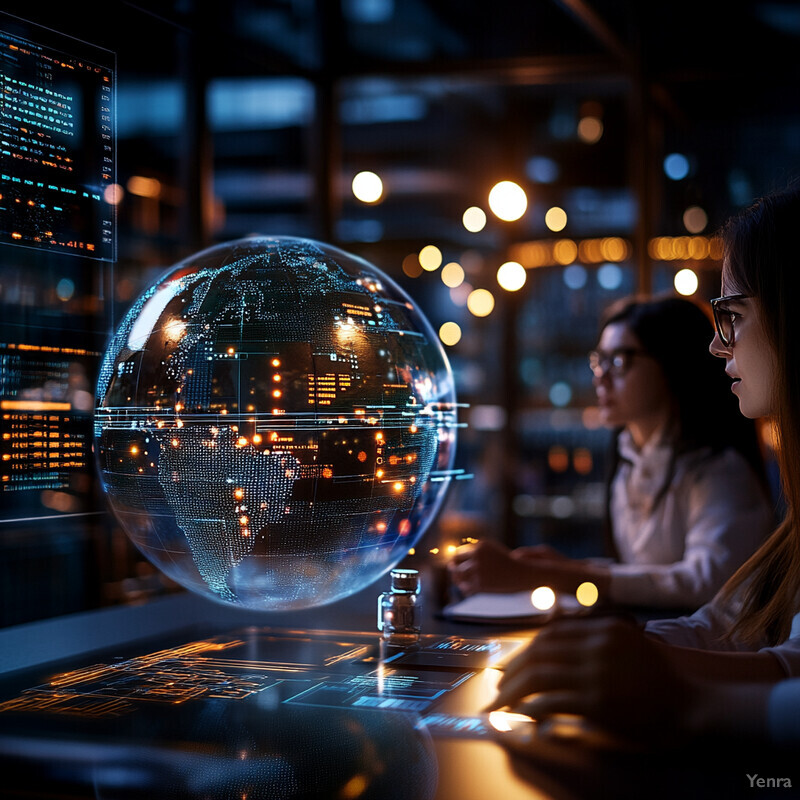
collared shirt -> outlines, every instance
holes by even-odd
[[[611,577],[609,593],[612,601],[624,604],[665,608],[696,608],[711,599],[728,578],[761,544],[774,526],[774,516],[768,500],[754,472],[742,455],[731,448],[716,453],[704,448],[675,456],[672,446],[660,435],[654,435],[638,450],[626,430],[619,437],[620,466],[611,485],[611,516],[614,539],[622,563],[609,565]]]

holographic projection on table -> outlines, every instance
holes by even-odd
[[[106,497],[132,540],[155,565],[181,585],[219,601],[260,609],[288,609],[327,604],[365,587],[394,566],[414,546],[440,506],[450,480],[464,475],[453,468],[457,421],[453,378],[445,353],[429,323],[401,288],[370,263],[327,245],[303,239],[257,237],[214,246],[179,263],[135,302],[111,341],[99,374],[94,435]]]

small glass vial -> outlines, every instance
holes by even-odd
[[[418,570],[404,569],[392,569],[391,574],[391,591],[380,594],[378,598],[378,614],[377,627],[383,634],[384,640],[392,644],[415,644],[420,638],[421,620],[420,578]]]

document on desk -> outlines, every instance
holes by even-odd
[[[522,623],[541,624],[547,621],[553,614],[554,609],[539,610],[531,604],[531,591],[526,591],[511,593],[478,593],[445,607],[442,611],[443,616],[451,620],[492,624],[517,624]],[[572,612],[582,608],[574,596],[565,594],[557,597],[558,610]]]

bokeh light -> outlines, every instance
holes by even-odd
[[[440,326],[438,333],[440,339],[446,346],[453,346],[460,341],[462,334],[460,326],[455,322],[451,321],[447,321]]]
[[[673,281],[675,290],[680,294],[684,296],[688,296],[692,295],[697,291],[699,283],[697,274],[691,268],[685,268],[678,271],[675,276]]]
[[[572,398],[572,390],[569,384],[560,380],[552,385],[549,392],[549,398],[551,403],[557,407],[563,407],[569,404]]]
[[[362,202],[367,203],[375,203],[381,199],[383,192],[383,184],[381,179],[376,173],[369,171],[363,171],[354,176],[352,183],[352,190],[355,197]]]
[[[479,207],[473,206],[465,210],[462,216],[462,222],[465,229],[470,232],[475,233],[481,231],[485,227],[487,220],[485,212]]]
[[[415,253],[411,253],[404,258],[402,264],[402,270],[405,275],[411,278],[419,277],[422,273],[422,268],[419,261],[418,254]]]
[[[537,183],[547,184],[555,182],[559,178],[560,172],[559,166],[553,159],[542,156],[534,156],[526,163],[526,174],[529,179]]]
[[[554,232],[558,232],[564,229],[567,223],[567,214],[562,208],[555,206],[547,211],[545,215],[545,223],[548,229]]]
[[[481,317],[488,316],[493,311],[495,303],[494,297],[491,292],[485,289],[480,288],[472,290],[467,299],[467,308],[474,316]]]
[[[587,271],[581,264],[571,264],[565,268],[562,276],[565,284],[569,289],[575,290],[583,288],[586,284],[587,280]]]
[[[59,300],[65,302],[72,298],[75,291],[75,283],[70,279],[66,278],[62,278],[58,283],[56,287],[56,294]]]
[[[576,598],[579,604],[585,607],[590,607],[596,604],[599,597],[599,592],[597,586],[593,583],[589,581],[581,583],[577,588],[576,593]]]
[[[704,209],[698,206],[690,206],[684,211],[683,218],[683,224],[687,231],[692,234],[699,234],[708,226],[708,217]]]
[[[669,179],[676,181],[682,180],[688,176],[690,168],[689,162],[685,155],[678,153],[671,153],[665,157],[663,164],[664,172]]]
[[[441,279],[444,284],[450,288],[455,288],[459,286],[464,282],[465,276],[464,268],[457,262],[450,262],[442,267],[441,275]]]
[[[608,263],[602,265],[597,272],[597,281],[601,288],[612,291],[617,289],[622,285],[623,273],[620,267],[612,263]]]
[[[497,272],[497,280],[499,285],[504,289],[511,292],[520,290],[524,286],[527,276],[525,268],[517,262],[513,261],[509,261],[501,265]]]
[[[124,197],[125,191],[121,185],[115,183],[108,186],[104,189],[103,196],[105,202],[111,205],[118,205]]]
[[[593,144],[599,141],[603,134],[604,128],[602,121],[598,118],[593,116],[586,116],[579,120],[577,128],[578,137],[584,142],[588,144]]]
[[[544,611],[551,609],[555,604],[556,599],[555,592],[549,586],[541,586],[532,591],[531,597],[531,603],[537,610]]]
[[[488,197],[489,206],[492,211],[499,219],[510,222],[521,218],[527,208],[527,197],[522,187],[512,181],[501,181],[492,188]]]
[[[440,249],[434,245],[427,245],[420,250],[418,258],[419,263],[423,270],[430,271],[434,271],[441,266],[443,259]]]

